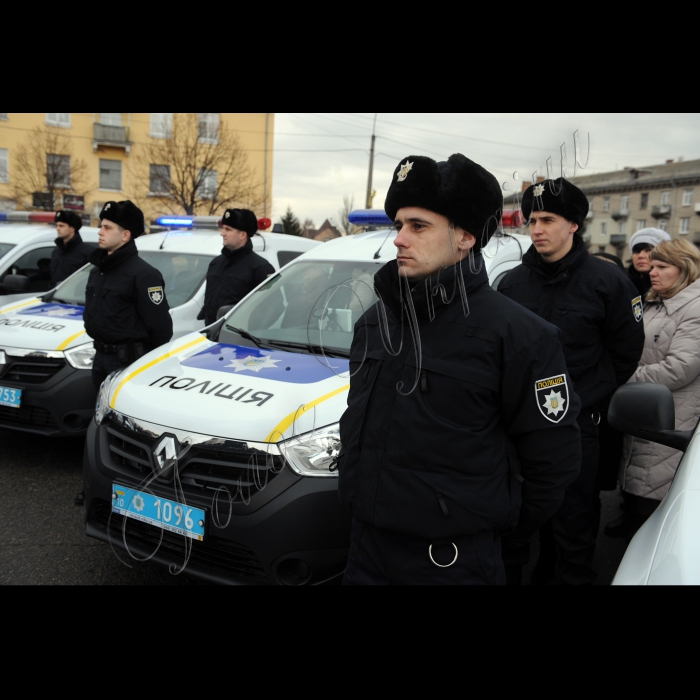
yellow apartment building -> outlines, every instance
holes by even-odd
[[[273,168],[274,113],[0,113],[0,211],[74,209],[94,225],[104,202],[129,198],[144,211],[147,223],[164,214],[219,215],[228,207],[250,208],[260,217],[270,217],[271,211]]]

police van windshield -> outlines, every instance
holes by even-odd
[[[178,253],[169,253],[162,251],[143,251],[138,253],[141,258],[158,269],[164,277],[166,295],[170,308],[174,308],[188,301],[196,292],[204,281],[207,269],[212,256],[204,255],[194,255]],[[58,286],[51,298],[55,302],[77,305],[85,305],[85,291],[89,275],[94,265],[88,264]]]
[[[233,311],[222,328],[218,340],[223,343],[251,346],[260,343],[283,349],[304,352],[317,352],[321,346],[326,350],[347,355],[352,341],[354,324],[377,300],[374,290],[374,276],[384,263],[341,261],[310,261],[294,263],[256,290],[250,298]]]
[[[1,258],[11,250],[16,246],[13,244],[6,244],[0,243],[0,258]]]

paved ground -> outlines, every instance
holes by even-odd
[[[74,495],[81,490],[83,439],[53,439],[0,429],[0,584],[43,585],[185,585],[196,583],[184,575],[174,576],[162,567],[145,562],[130,568],[121,563],[108,545],[87,537],[84,533],[82,509],[73,504]],[[599,574],[598,585],[606,585],[611,582],[625,549],[624,541],[604,536],[601,529],[594,565]],[[619,497],[613,493],[603,493],[603,524],[619,515]],[[530,565],[525,573],[525,582],[529,582],[529,574],[536,559],[537,545],[535,541]]]

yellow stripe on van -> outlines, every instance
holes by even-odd
[[[132,379],[141,373],[159,363],[195,345],[207,340],[205,336],[200,336],[199,338],[161,356],[141,367],[137,370],[129,374],[126,378],[121,381],[116,390],[110,403],[110,407],[114,409],[117,397],[123,386]]]
[[[299,409],[296,410],[283,419],[267,437],[264,442],[268,443],[273,442],[273,436],[279,433],[279,437],[281,438],[286,430],[291,426],[295,419],[299,414]],[[323,402],[344,391],[348,391],[351,385],[348,384],[325,395],[303,406],[304,412],[309,410]],[[275,442],[279,442],[279,439],[274,441]]]
[[[56,348],[57,351],[61,351],[65,349],[76,339],[87,332],[83,330],[71,336]]]
[[[30,300],[0,311],[0,314],[8,313],[16,309],[35,304],[41,303],[41,300],[37,298]]]

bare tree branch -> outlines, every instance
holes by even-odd
[[[89,181],[88,165],[84,160],[73,158],[71,141],[61,128],[43,126],[33,129],[27,140],[17,148],[14,156],[15,162],[14,191],[15,200],[19,208],[29,209],[33,208],[33,192],[48,193],[46,208],[51,209],[61,206],[57,196],[68,193],[86,196],[95,188],[95,184]]]
[[[237,134],[221,121],[216,132],[201,131],[198,113],[175,113],[169,138],[150,138],[147,144],[134,147],[133,161],[128,164],[135,190],[131,198],[142,200],[147,197],[164,211],[173,214],[180,213],[214,215],[233,207],[247,208],[262,214],[270,208],[264,200],[264,187],[249,164],[247,155]],[[169,166],[170,178],[162,192],[151,192],[150,165]]]

